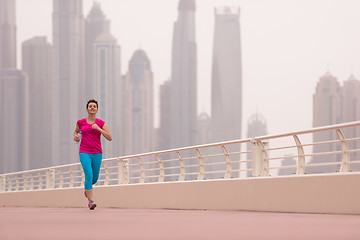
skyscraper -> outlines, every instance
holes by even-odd
[[[341,96],[342,100],[341,111],[342,121],[345,122],[360,121],[360,81],[351,75],[348,80],[344,81]],[[360,135],[360,127],[354,128],[347,128],[343,129],[343,133],[346,138],[355,138]],[[348,145],[350,149],[359,149],[360,145],[359,141],[348,141]],[[350,160],[360,160],[360,152],[350,152]],[[355,164],[351,166],[351,170],[360,170],[360,164],[355,165]]]
[[[336,77],[335,77],[328,71],[324,76],[320,77],[320,79],[317,85],[315,94],[313,96],[313,127],[323,126],[337,124],[342,122],[341,111],[341,96],[340,98],[341,89],[340,85]],[[313,142],[319,142],[328,141],[338,139],[337,135],[335,131],[327,131],[325,132],[319,132],[313,134]],[[316,145],[312,148],[314,153],[329,152],[335,151],[339,149],[339,145],[335,144],[322,144],[320,145]],[[326,155],[324,156],[314,156],[311,161],[312,163],[331,162],[340,161],[340,155]],[[320,172],[325,172],[330,171],[332,172],[339,168],[338,166],[326,166],[328,167],[314,168],[309,171]]]
[[[31,107],[31,111],[29,111],[29,119],[30,123],[36,123],[36,127],[32,127],[28,130],[32,140],[28,142],[31,150],[29,153],[29,168],[31,169],[47,167],[51,165],[51,138],[51,126],[52,122],[51,113],[51,102],[52,96],[51,92],[52,62],[52,46],[47,42],[46,37],[35,37],[22,43],[22,70],[28,75],[29,81],[29,94],[31,98],[29,103]]]
[[[242,111],[242,70],[239,20],[240,8],[233,8],[225,7],[215,9],[215,24],[212,67],[212,81],[211,104],[211,126],[212,142],[225,141],[237,139],[241,139]]]
[[[16,8],[15,0],[0,0],[0,113],[0,172],[4,173],[28,169],[29,165],[28,156],[29,151],[28,140],[29,136],[28,131],[28,80],[26,75],[21,71],[17,69],[16,62]]]
[[[149,59],[143,50],[136,50],[132,57],[129,64],[129,70],[125,77],[124,88],[125,95],[124,96],[124,132],[122,133],[125,138],[125,155],[140,153],[149,152],[154,150],[154,131],[153,114],[154,110],[153,101],[153,74],[151,70],[151,64]]]
[[[29,128],[28,113],[29,109],[28,90],[28,80],[26,75],[22,71],[15,69],[8,69],[1,71],[0,76],[0,112],[1,110],[0,119],[1,124],[0,145],[0,172],[4,173],[25,170],[29,168],[29,144]]]
[[[17,60],[16,53],[16,19],[15,0],[0,0],[0,59],[0,69],[9,68],[7,69],[12,69],[16,68],[16,58]]]
[[[252,138],[260,136],[263,136],[268,134],[267,129],[267,125],[265,117],[259,113],[254,113],[256,114],[251,115],[247,123],[247,138]],[[252,169],[252,164],[251,159],[252,161],[252,154],[250,153],[248,154],[247,155],[247,160],[251,162],[247,162],[247,169]],[[247,152],[251,152],[253,147],[251,143],[247,143]],[[247,174],[248,177],[251,176],[251,171],[248,171]]]
[[[76,162],[78,159],[78,145],[74,144],[72,137],[76,125],[76,121],[86,115],[86,101],[84,95],[84,23],[82,12],[82,0],[53,0],[53,77],[52,92],[53,96],[52,109],[52,117],[53,121],[52,132],[52,165],[56,165]]]
[[[195,37],[195,0],[180,0],[178,7],[178,18],[174,25],[172,55],[171,89],[170,125],[171,137],[171,148],[194,145],[196,143],[197,131],[197,47]]]
[[[88,99],[94,98],[95,91],[94,66],[94,44],[96,39],[103,33],[110,33],[110,21],[106,19],[106,18],[101,8],[100,3],[94,2],[92,7],[90,11],[85,20],[85,57],[86,61],[85,70],[85,100],[90,100]]]
[[[241,138],[242,112],[242,81],[240,35],[239,16],[240,12],[239,8],[222,7],[224,8],[214,8],[215,18],[215,23],[213,49],[212,68],[211,112],[211,142],[227,141]],[[232,170],[238,170],[240,166],[239,163],[232,163]],[[232,146],[233,151],[240,151],[240,146]],[[238,156],[233,156],[232,160],[236,161],[240,160]],[[215,166],[213,170],[221,170],[219,166]],[[237,173],[232,175],[237,178]],[[220,158],[215,161],[221,161]]]
[[[167,79],[160,87],[160,124],[158,134],[158,139],[157,143],[158,143],[157,149],[160,150],[170,149],[170,115],[170,99],[171,81]]]
[[[120,64],[120,47],[117,43],[116,39],[109,33],[104,32],[95,40],[93,46],[94,50],[93,51],[94,55],[92,58],[94,61],[93,65],[94,91],[93,96],[98,100],[99,104],[98,117],[104,120],[107,124],[113,136],[113,141],[109,142],[102,137],[103,157],[106,158],[115,157],[120,155],[123,148],[121,144],[122,142],[120,136],[122,136],[122,132],[121,128],[123,120],[121,116],[122,108],[122,96]]]

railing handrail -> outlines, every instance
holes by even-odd
[[[142,153],[124,156],[118,157],[124,159],[130,158],[141,157],[152,155],[160,154],[171,153],[179,151],[185,151],[204,148],[210,147],[214,147],[224,145],[242,143],[251,142],[252,140],[259,141],[275,138],[279,138],[289,136],[320,132],[326,130],[331,130],[341,128],[345,128],[357,126],[360,126],[360,121],[350,122],[346,123],[327,126],[318,127],[306,130],[291,132],[280,134],[268,135],[260,136],[252,138],[238,139],[213,143],[197,145],[179,148],[175,148],[171,149],[156,151],[146,153]]]
[[[303,146],[316,146],[339,142],[341,149],[332,150],[326,154],[334,155],[342,154],[342,162],[335,165],[341,165],[340,172],[346,172],[350,171],[350,163],[359,164],[360,157],[350,162],[350,154],[357,154],[360,150],[360,136],[353,136],[346,139],[341,130],[341,129],[353,127],[360,127],[360,121],[339,124],[319,127],[306,130],[241,139],[178,148],[135,154],[104,159],[102,168],[105,173],[105,183],[109,184],[110,179],[109,174],[117,174],[118,184],[128,183],[130,174],[135,174],[133,179],[140,179],[139,183],[146,182],[146,178],[154,178],[158,177],[158,182],[163,182],[166,176],[178,176],[179,181],[185,180],[187,176],[198,174],[198,180],[206,179],[206,174],[218,173],[220,172],[224,173],[223,178],[232,178],[232,172],[251,171],[252,177],[261,176],[269,176],[270,169],[279,169],[279,167],[271,167],[273,160],[280,160],[287,157],[270,157],[269,152],[278,150],[291,149],[297,149],[298,153],[293,156],[298,158],[296,174],[304,174],[304,170],[306,166],[315,166],[319,164],[306,164],[305,158],[323,155],[325,154],[305,154]],[[5,191],[15,185],[15,190],[19,190],[19,184],[24,184],[23,189],[27,188],[31,179],[31,186],[33,186],[34,178],[38,178],[39,185],[42,186],[43,181],[41,173],[46,177],[46,186],[54,187],[56,179],[56,170],[60,179],[60,186],[66,185],[64,174],[69,174],[71,180],[68,187],[73,187],[74,179],[80,177],[77,173],[82,172],[80,162],[76,163],[10,173],[0,174],[0,192]],[[334,130],[339,138],[335,141],[329,141],[315,142],[304,144],[301,143],[297,135],[311,134]],[[282,138],[285,137],[292,137],[296,144],[293,143],[286,146],[271,148],[267,145],[268,140]],[[252,151],[228,151],[228,147],[234,145],[236,146],[245,143],[251,143],[252,147]],[[240,162],[252,162],[252,169],[240,169]],[[359,141],[358,149],[349,149],[348,141]],[[220,169],[209,170],[205,171],[205,165],[211,167],[219,165],[223,165],[225,170]],[[204,156],[201,151],[203,149],[217,149],[218,147],[222,148],[216,153],[212,150]],[[248,154],[252,154],[252,160],[241,161],[242,154]],[[211,157],[216,158],[220,158],[220,162],[213,163],[213,162],[206,163],[206,159]],[[159,157],[164,154],[175,154],[178,156],[164,159]],[[153,156],[154,160],[151,162],[144,161],[143,157]],[[232,163],[239,163],[239,169],[232,169]],[[186,165],[185,161],[192,161],[198,159],[198,164],[190,163]],[[166,170],[172,171],[176,169],[180,170],[178,174],[173,172],[166,174]],[[15,179],[16,184],[5,183],[12,178]],[[187,157],[186,153],[192,150],[195,155]],[[110,169],[118,168],[118,173],[110,173]],[[186,171],[190,168],[198,168],[198,172]],[[177,161],[178,165],[164,166]],[[138,167],[140,169],[130,171],[130,168]],[[110,166],[112,161],[118,166]],[[323,164],[324,165],[333,166],[333,163]],[[157,176],[153,171],[160,171]],[[83,184],[83,180],[75,182]],[[129,163],[133,159],[136,163]],[[235,157],[239,156],[240,161]],[[159,167],[154,167],[157,163]],[[74,171],[72,168],[78,168]],[[358,135],[360,131],[356,131]]]
[[[346,123],[332,125],[326,126],[324,126],[313,128],[306,130],[291,132],[280,134],[269,135],[256,137],[253,139],[258,140],[264,140],[274,138],[279,138],[289,136],[297,135],[301,135],[311,133],[315,133],[327,130],[333,130],[341,128],[347,128],[351,127],[360,126],[360,121],[355,121]]]

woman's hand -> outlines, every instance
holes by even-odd
[[[76,122],[76,127],[73,135],[73,139],[75,142],[79,142],[80,140],[79,136],[78,135],[79,131],[80,133],[80,129],[77,123]]]
[[[92,125],[92,129],[96,129],[100,131],[101,131],[99,126],[95,123]]]
[[[101,132],[102,135],[109,141],[113,140],[112,139],[112,137],[108,127],[105,122],[105,124],[104,124],[103,128],[100,128],[95,122],[92,126],[92,129],[96,129]]]
[[[79,134],[74,135],[73,141],[74,140],[75,142],[79,142],[80,140],[79,136],[78,135]]]

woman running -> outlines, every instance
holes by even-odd
[[[77,121],[76,128],[74,132],[74,141],[79,143],[80,139],[79,133],[81,132],[81,139],[79,151],[80,160],[85,176],[85,191],[84,193],[87,198],[89,202],[88,206],[90,210],[94,210],[97,205],[94,201],[93,196],[93,185],[97,182],[99,175],[102,159],[102,150],[100,138],[101,138],[101,133],[108,141],[112,141],[112,137],[108,127],[104,121],[95,117],[98,110],[98,103],[95,99],[91,99],[87,102],[86,109],[88,113],[88,117]]]

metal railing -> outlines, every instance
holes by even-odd
[[[283,169],[291,169],[286,175],[297,175],[321,173],[324,167],[331,173],[339,173],[353,171],[360,171],[360,121],[347,123],[315,128],[309,130],[237,140],[166,150],[118,157],[103,160],[98,185],[140,184],[154,182],[191,181],[201,181],[211,179],[223,179],[257,177],[267,177],[278,175]],[[5,174],[0,174],[0,192],[4,192],[81,187],[84,185],[84,175],[80,163]],[[303,144],[300,138],[311,139],[313,134],[326,133],[336,133],[337,139],[315,142],[311,140]],[[314,146],[329,146],[330,151],[312,151]],[[350,134],[351,138],[345,138],[344,130]],[[282,164],[288,160],[292,161],[290,165]]]

